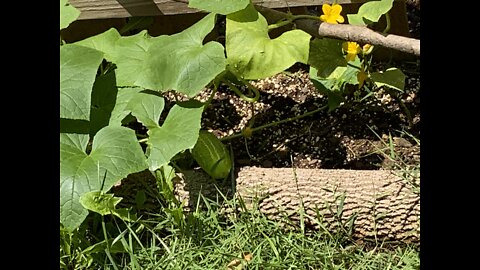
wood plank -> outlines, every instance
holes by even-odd
[[[123,18],[135,16],[148,16],[167,15],[191,13],[199,12],[199,10],[188,8],[187,0],[69,0],[70,4],[79,9],[81,13],[78,19],[80,20],[110,18]],[[322,5],[324,3],[329,3],[334,2],[331,0],[253,0],[253,3],[266,7],[273,8]],[[366,2],[363,0],[338,0],[337,3],[341,4],[360,3]]]

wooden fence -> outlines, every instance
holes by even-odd
[[[122,18],[134,16],[149,16],[168,15],[192,13],[199,12],[195,9],[189,8],[187,0],[70,0],[69,2],[81,11],[80,20],[89,19],[114,18]],[[270,8],[300,7],[311,6],[318,6],[327,3],[332,3],[332,0],[253,0],[253,3],[259,5]],[[339,0],[336,2],[343,5],[354,4],[360,4],[366,2],[366,0]]]

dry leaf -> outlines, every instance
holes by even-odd
[[[244,255],[244,259],[248,262],[251,261],[253,255],[250,253],[248,253]]]
[[[235,259],[233,260],[227,265],[227,269],[230,270],[232,270],[242,262],[238,259]]]

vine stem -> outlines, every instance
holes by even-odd
[[[227,80],[222,80],[222,82],[229,86],[240,98],[248,102],[256,102],[259,98],[259,94],[258,90],[254,88],[252,89],[251,88],[247,86],[249,89],[249,90],[253,90],[254,94],[254,97],[249,97],[243,94],[234,84]]]
[[[386,27],[383,32],[384,33],[386,34],[390,29],[391,25],[391,20],[389,12],[388,11],[385,15],[386,19]]]
[[[287,14],[287,18],[276,23],[269,25],[268,26],[268,31],[287,25],[291,23],[296,20],[301,19],[306,19],[319,20],[321,19],[317,16],[309,15],[300,14],[302,15],[297,15]]]
[[[260,126],[251,129],[252,133],[266,128],[279,125],[288,122],[293,121],[309,116],[327,108],[328,108],[328,104],[324,106],[320,107],[312,111],[307,112],[301,115],[284,119],[279,121],[270,123]],[[243,136],[244,135],[240,132],[220,139],[221,141],[225,141],[229,140]]]
[[[218,89],[218,86],[215,82],[213,85],[213,89],[211,94],[206,102],[205,101],[203,108],[204,106],[204,112],[206,109],[211,103]]]

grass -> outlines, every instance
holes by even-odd
[[[390,169],[394,171],[409,185],[415,193],[420,194],[420,164],[407,164],[401,155],[398,154],[395,150],[395,146],[392,135],[389,133],[388,137],[384,139],[378,134],[370,128],[375,135],[382,143],[382,147],[377,148],[374,152],[382,155],[386,159],[390,160],[392,164]],[[397,131],[402,138],[408,138],[413,141],[416,145],[420,146],[420,140],[411,134],[405,131]]]
[[[280,224],[292,224],[288,220],[272,221],[255,208],[247,210],[241,200],[224,198],[223,203],[200,197],[195,211],[184,215],[181,208],[171,203],[165,204],[161,213],[153,213],[147,217],[141,217],[135,222],[126,222],[114,216],[101,216],[92,212],[80,228],[72,233],[61,228],[60,239],[60,269],[233,269],[350,269],[355,270],[366,269],[420,269],[419,246],[396,243],[370,242],[359,243],[351,239],[347,230],[335,233],[322,230],[312,231],[307,229],[301,224],[295,228],[287,228]],[[405,181],[414,182],[419,173],[420,166],[407,166],[395,149],[390,135],[382,147],[376,151],[393,161],[395,170],[400,172]],[[240,208],[244,211],[225,211]],[[159,201],[165,201],[159,195]]]
[[[348,240],[348,236],[320,231],[303,233],[300,229],[284,229],[279,223],[268,219],[260,211],[254,210],[227,215],[224,212],[225,206],[233,206],[239,202],[231,200],[222,205],[202,198],[205,207],[185,216],[184,222],[179,223],[170,215],[166,213],[132,223],[125,223],[115,217],[105,217],[106,230],[109,238],[108,246],[102,237],[103,232],[98,228],[102,218],[97,215],[89,215],[90,229],[83,226],[74,234],[63,231],[61,255],[62,269],[419,269],[419,253],[416,247],[407,245],[387,246],[380,244],[373,246],[361,245]],[[100,244],[91,245],[95,242]]]

